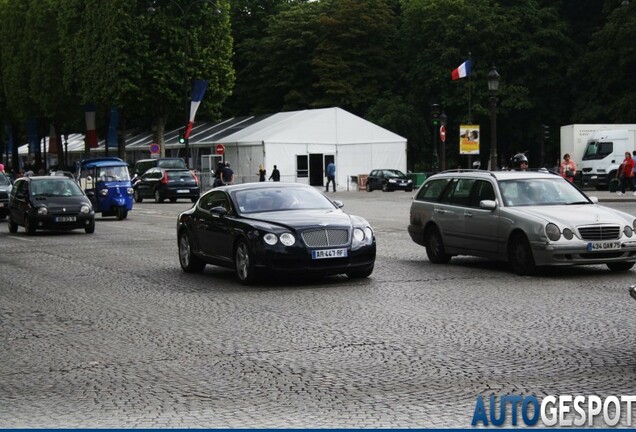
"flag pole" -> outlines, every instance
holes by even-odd
[[[468,98],[468,124],[472,124],[472,105],[471,101],[472,83],[471,79],[472,77],[472,66],[471,51],[468,54],[468,60],[471,68],[471,72],[468,76],[468,85],[469,89]],[[467,168],[472,170],[472,157],[469,153],[468,158],[468,164]]]
[[[471,92],[472,88],[471,81],[472,69],[472,65],[471,52],[469,52],[468,55],[471,69],[471,73],[468,76],[469,80],[468,81],[469,90],[468,105],[468,116],[469,124],[472,124],[471,97]]]

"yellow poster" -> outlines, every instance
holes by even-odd
[[[460,154],[467,155],[478,155],[480,147],[480,125],[460,125],[460,142],[459,144]]]

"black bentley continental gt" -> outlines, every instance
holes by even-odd
[[[345,274],[351,278],[366,278],[373,272],[376,252],[376,243],[373,230],[365,219],[342,212],[342,202],[331,200],[311,186],[293,183],[268,182],[264,183],[251,183],[215,188],[202,195],[193,207],[179,215],[177,225],[178,250],[180,265],[185,272],[202,272],[207,263],[235,269],[238,279],[245,284],[251,284],[267,273],[305,274],[310,273],[324,275]]]

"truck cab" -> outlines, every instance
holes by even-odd
[[[601,189],[607,188],[611,179],[616,177],[617,171],[624,158],[625,152],[633,153],[634,147],[634,142],[627,130],[601,130],[592,134],[588,140],[582,160],[582,164],[581,168],[583,184]]]

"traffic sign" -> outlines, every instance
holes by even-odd
[[[217,144],[215,148],[215,150],[216,154],[221,155],[223,155],[225,151],[225,148],[223,144]]]
[[[445,142],[446,136],[446,130],[444,125],[440,126],[440,140],[443,142]]]
[[[159,144],[155,143],[153,143],[149,145],[149,150],[151,154],[157,154],[160,152],[160,148]]]

